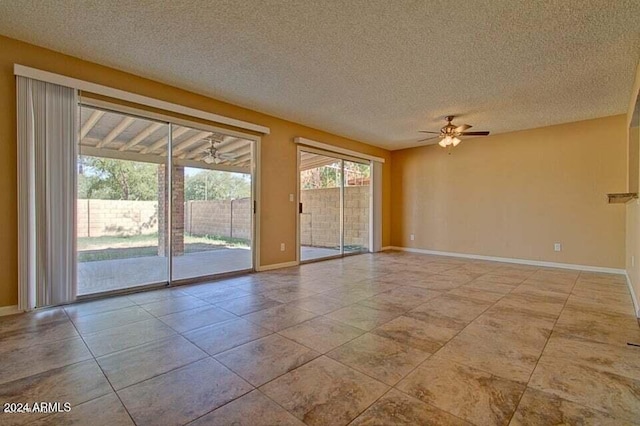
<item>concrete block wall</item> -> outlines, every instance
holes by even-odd
[[[300,218],[301,228],[301,244],[305,246],[324,247],[332,248],[339,247],[340,241],[340,188],[335,188],[301,190],[301,201],[303,205],[303,213]],[[345,245],[356,245],[368,247],[369,243],[369,216],[370,186],[351,186],[345,188],[345,216],[344,220],[345,232]]]
[[[186,233],[193,235],[213,235],[236,238],[247,239],[251,239],[251,202],[250,198],[244,198],[233,200],[206,200],[189,201],[185,203],[184,227]]]
[[[179,254],[183,253],[183,243],[184,233],[198,236],[211,235],[247,239],[251,239],[251,228],[252,208],[250,198],[232,200],[184,201],[178,188],[182,183],[183,175],[180,170],[174,170],[174,176],[179,182],[174,184],[174,204],[173,219],[175,224],[173,234],[174,253]],[[164,229],[164,214],[158,214],[158,208],[164,209],[165,203],[153,201],[96,200],[77,200],[78,237],[119,236],[157,233],[159,229]],[[301,199],[304,207],[301,217],[301,245],[320,247],[338,247],[340,235],[340,188],[302,190]],[[369,214],[370,190],[368,186],[345,187],[345,245],[369,246]],[[164,236],[159,232],[159,247],[164,251]],[[159,181],[163,181],[164,169],[159,171]],[[159,195],[164,198],[164,191],[161,190]]]
[[[153,201],[109,200],[93,199],[77,199],[77,237],[127,236],[156,233],[158,228],[158,203]]]

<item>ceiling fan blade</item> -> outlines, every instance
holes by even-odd
[[[472,127],[473,126],[466,124],[465,124],[458,126],[455,130],[455,132],[457,132],[461,133],[468,129]]]
[[[488,131],[474,131],[470,132],[462,132],[461,135],[466,136],[486,136],[490,134],[490,132]]]
[[[418,132],[425,133],[435,134],[439,134],[442,132],[437,131],[439,132],[429,131],[420,131]]]
[[[416,142],[422,142],[431,140],[439,138],[439,136],[434,136],[436,137],[432,137],[424,139],[419,140]]]

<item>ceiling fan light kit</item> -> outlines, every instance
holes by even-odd
[[[453,146],[454,147],[461,143],[463,141],[458,137],[463,136],[485,136],[489,135],[490,131],[481,131],[467,132],[466,130],[472,127],[471,125],[465,124],[458,126],[452,124],[452,121],[455,117],[452,115],[445,117],[447,124],[441,128],[439,132],[427,131],[419,131],[422,133],[427,133],[438,134],[436,136],[420,140],[419,142],[440,138],[441,139],[437,144],[444,148]]]
[[[216,163],[214,164],[219,164],[224,161],[230,161],[236,159],[237,155],[233,153],[225,152],[221,152],[217,146],[223,141],[221,139],[217,140],[212,137],[210,137],[203,140],[204,141],[208,141],[210,145],[205,149],[206,155],[202,159],[203,162],[210,165]]]
[[[451,145],[455,147],[456,146],[462,141],[456,137],[446,136],[438,143],[441,147],[446,147]]]

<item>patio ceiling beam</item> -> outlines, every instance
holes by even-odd
[[[167,124],[161,123],[153,123],[148,126],[127,143],[120,147],[118,151],[125,151],[136,145],[149,136],[157,130]]]
[[[219,144],[218,148],[220,152],[226,152],[224,153],[234,152],[237,150],[246,146],[250,146],[250,142],[247,142],[249,141],[243,139],[235,138],[236,139],[232,142],[227,143],[229,144]]]
[[[200,153],[207,149],[210,145],[209,141],[206,143],[201,145],[194,149],[182,154],[179,158],[184,158],[191,159],[195,157]],[[217,145],[220,146],[229,146],[234,140],[238,140],[238,138],[233,137],[229,137],[231,138],[224,141]]]
[[[106,112],[99,110],[94,110],[85,123],[81,128],[80,139],[83,139],[95,125]]]
[[[154,151],[168,144],[168,136],[159,139],[153,143],[149,146],[141,150],[141,153],[146,154]],[[176,126],[172,132],[172,141],[178,138],[190,130],[188,127]]]
[[[248,168],[250,168],[250,160],[245,160],[245,161],[238,163],[235,164],[235,167]]]
[[[96,148],[100,148],[104,147],[109,144],[127,128],[136,120],[132,117],[124,117],[120,122],[115,128],[110,131],[106,137],[99,142],[96,146]]]
[[[164,164],[167,159],[158,155],[147,154],[143,154],[131,151],[123,151],[112,149],[98,148],[84,145],[80,145],[80,154],[83,155],[98,157],[140,162],[158,164]]]
[[[304,171],[319,168],[323,167],[328,165],[328,164],[320,162],[311,162],[307,163],[303,163],[301,166],[301,170]]]
[[[243,159],[251,158],[251,147],[246,147],[248,148],[240,151],[234,152],[233,153],[238,155],[237,156],[236,158],[231,160],[224,160],[235,164],[239,159]],[[195,161],[202,161],[206,156],[206,154],[202,154],[195,159]],[[226,153],[230,153],[232,152],[224,152]]]
[[[210,145],[209,141],[208,143],[203,144],[192,150],[186,153],[184,153],[178,158],[185,159],[192,159],[202,152],[204,152]]]
[[[319,157],[321,158],[304,160],[301,161],[300,170],[303,171],[321,167],[326,166],[335,162],[335,159],[330,159]]]
[[[225,148],[231,146],[235,146],[235,143],[242,140],[241,138],[230,136],[225,136],[225,139],[221,142],[219,143],[217,147],[220,148]]]
[[[214,164],[216,163],[209,164],[202,162],[192,160],[182,159],[174,159],[174,164],[176,165],[200,169],[216,170],[221,171],[249,174],[251,171],[249,167],[240,167],[235,165],[221,164]]]
[[[99,149],[90,146],[80,145],[80,154],[90,156],[148,163],[157,164],[166,164],[167,160],[166,156],[150,154],[146,154],[130,151],[122,151],[111,149]],[[192,160],[180,159],[174,159],[174,164],[181,166],[194,168],[232,172],[247,174],[251,172],[250,167],[225,164],[209,164],[202,162]]]
[[[252,155],[250,146],[249,148],[239,151],[236,153],[237,155],[235,159],[230,161],[236,162],[240,162],[251,159]]]
[[[219,152],[229,153],[248,144],[246,140],[238,138],[232,137],[231,139],[222,143],[217,145]],[[187,153],[183,153],[180,157],[181,158],[193,159],[206,150],[210,145],[208,142]]]
[[[173,147],[173,151],[172,152],[175,157],[178,154],[183,150],[208,137],[213,134],[211,132],[200,132],[194,136],[189,138],[184,141]]]

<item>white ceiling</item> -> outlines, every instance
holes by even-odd
[[[328,131],[392,149],[418,145],[418,129],[436,130],[444,124],[441,117],[451,113],[461,117],[453,122],[474,124],[474,130],[490,130],[497,133],[625,113],[640,52],[640,0],[504,0],[482,1],[458,0],[431,1],[373,0],[281,1],[203,0],[141,1],[65,0],[0,0],[0,34],[12,37]]]

